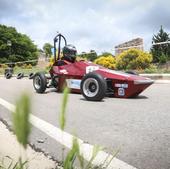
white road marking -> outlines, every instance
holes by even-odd
[[[30,121],[32,125],[36,127],[43,132],[61,144],[70,149],[72,146],[72,142],[75,137],[68,133],[63,131],[60,129],[41,119],[31,114],[30,117]],[[109,164],[108,169],[136,169],[136,168],[114,157],[110,154],[107,153],[103,151],[100,151],[93,162],[94,165],[100,165],[104,163],[106,158],[108,162],[109,161],[112,159],[111,163]],[[78,138],[77,139],[80,146],[80,151],[84,158],[88,161],[91,159],[93,152],[93,150],[94,146],[86,143],[84,143],[84,141]],[[0,99],[0,104],[12,112],[16,111],[15,110],[15,106],[12,104],[1,98]]]

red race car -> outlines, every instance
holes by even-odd
[[[106,96],[110,96],[122,98],[136,97],[149,86],[153,83],[153,80],[130,73],[132,72],[127,73],[111,70],[95,64],[89,61],[76,61],[76,48],[72,45],[68,45],[64,36],[59,33],[54,39],[54,55],[55,61],[52,67],[49,72],[50,76],[46,76],[44,73],[40,72],[36,73],[33,79],[33,85],[37,93],[44,93],[46,89],[50,87],[54,87],[60,92],[66,86],[71,89],[71,92],[80,93],[88,100],[93,101],[98,101],[102,100]],[[60,58],[61,50],[61,39],[63,39],[65,43],[62,53],[64,57]],[[56,44],[58,41],[58,58],[56,55]]]

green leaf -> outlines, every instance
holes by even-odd
[[[61,110],[59,118],[60,127],[63,131],[64,130],[66,121],[66,116],[65,118],[66,114],[66,108],[68,100],[69,88],[66,87],[64,90],[64,92],[63,97]]]
[[[92,167],[92,163],[96,157],[99,151],[103,150],[102,149],[100,146],[96,145],[93,147],[93,149],[92,156],[90,160],[85,168],[86,169],[88,169]]]
[[[16,109],[14,113],[13,114],[13,125],[14,131],[16,135],[18,142],[26,149],[28,142],[28,138],[30,133],[31,127],[30,123],[29,122],[29,116],[31,112],[30,107],[31,109],[31,105],[29,96],[27,94],[23,93],[19,99],[17,100],[16,105]]]
[[[74,138],[73,141],[72,149],[71,149],[67,155],[65,160],[64,163],[64,169],[73,169],[74,168],[73,164],[74,165],[75,160],[77,156],[78,154],[79,156],[79,146],[77,141],[78,140]]]

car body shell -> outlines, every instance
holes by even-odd
[[[65,64],[61,65],[56,62],[52,67],[50,71],[51,76],[59,78],[58,79],[58,91],[62,90],[65,84],[70,88],[72,92],[81,93],[80,85],[81,83],[82,78],[87,74],[91,72],[94,72],[101,75],[106,80],[107,84],[107,92],[112,94],[112,96],[122,98],[126,98],[138,96],[138,95],[153,83],[153,80],[143,77],[113,70],[105,68],[88,61],[78,61],[74,63],[70,63],[66,61],[61,61]]]

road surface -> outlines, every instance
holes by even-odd
[[[170,84],[154,84],[145,91],[138,97],[134,99],[105,98],[102,102],[92,102],[86,101],[80,94],[70,94],[67,109],[67,117],[66,132],[73,134],[90,144],[97,144],[107,148],[106,151],[110,153],[115,150],[120,150],[117,156],[117,158],[135,167],[142,169],[170,169]],[[57,93],[52,89],[47,90],[46,94],[36,94],[33,88],[31,80],[24,79],[22,80],[16,80],[15,78],[8,80],[1,78],[0,81],[0,97],[10,103],[15,104],[15,101],[22,91],[27,91],[31,95],[33,107],[32,112],[33,114],[42,119],[59,128],[59,114],[62,98],[62,93]],[[61,160],[60,152],[62,147],[52,139],[38,129],[34,127],[30,138],[30,142],[45,152],[46,152],[58,160]],[[7,120],[10,124],[10,114],[7,109],[0,105],[0,118]],[[43,143],[39,142],[40,139]]]

